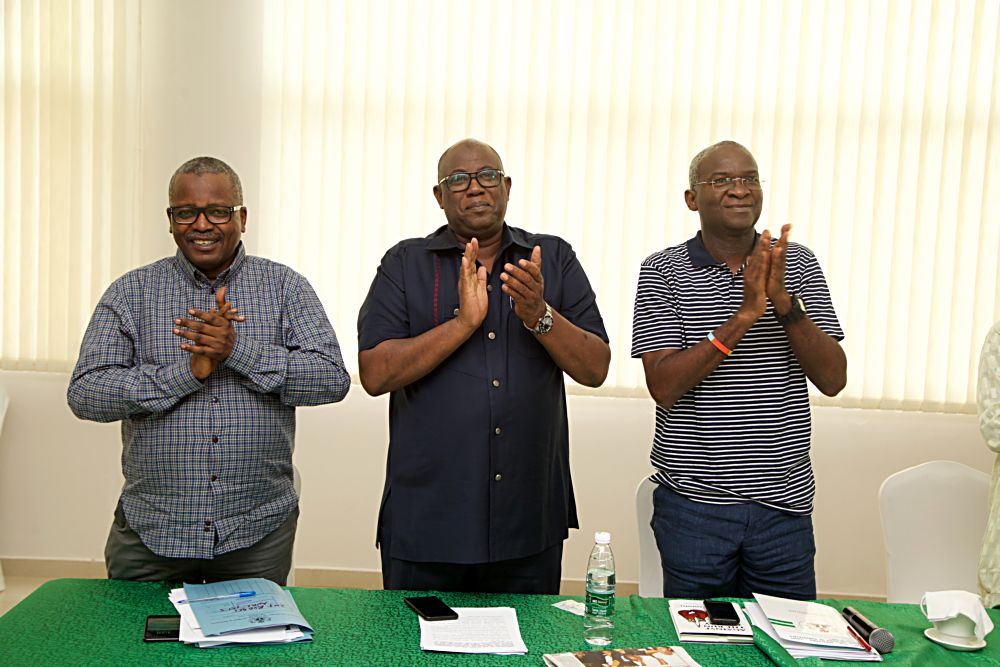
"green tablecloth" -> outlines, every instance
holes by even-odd
[[[490,665],[513,666],[542,664],[542,654],[583,649],[581,618],[550,606],[561,596],[498,595],[441,593],[441,597],[453,607],[486,606],[513,606],[517,612],[528,655],[511,656],[423,653],[419,648],[418,618],[404,605],[400,591],[291,588],[299,608],[315,629],[315,641],[300,645],[200,649],[178,643],[144,643],[141,638],[146,615],[172,613],[167,584],[65,579],[46,583],[0,619],[0,665],[196,665],[200,664],[307,665]],[[967,665],[1000,666],[1000,633],[988,638],[989,646],[976,653],[956,653],[935,645],[921,635],[929,625],[915,605],[895,605],[858,601],[834,603],[837,608],[849,603],[894,633],[898,645],[883,664],[940,667]],[[635,647],[678,644],[664,599],[632,597],[617,600],[614,647]],[[734,667],[771,666],[770,661],[754,646],[683,645],[702,665]],[[989,611],[1000,627],[1000,611]]]

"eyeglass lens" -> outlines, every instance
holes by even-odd
[[[176,224],[189,224],[194,223],[200,214],[204,213],[209,222],[216,224],[223,224],[230,221],[233,211],[232,207],[211,206],[202,208],[194,207],[186,207],[172,208],[171,211],[172,218]]]
[[[473,175],[480,185],[485,188],[497,187],[499,185],[502,173],[498,170],[494,169],[484,169],[474,174],[463,172],[457,172],[445,178],[445,183],[450,192],[459,192],[464,191],[469,188]]]

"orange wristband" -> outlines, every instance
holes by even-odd
[[[708,340],[721,352],[727,356],[729,356],[732,354],[732,350],[724,345],[723,343],[716,338],[712,332],[709,332],[707,336]]]

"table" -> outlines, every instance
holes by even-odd
[[[542,654],[585,649],[581,618],[550,606],[565,596],[440,593],[445,602],[454,607],[483,606],[514,606],[529,654],[512,656],[424,653],[419,648],[418,618],[403,603],[404,592],[379,590],[290,588],[302,613],[315,629],[315,641],[300,645],[200,649],[178,643],[144,643],[141,638],[146,615],[176,613],[167,598],[168,584],[101,580],[63,579],[47,582],[0,619],[0,665],[244,665],[422,665],[501,666],[542,665]],[[951,652],[923,638],[922,631],[929,626],[916,605],[890,604],[859,601],[826,601],[840,608],[848,603],[895,634],[896,648],[883,664],[942,667],[1000,665],[1000,631],[989,636],[987,648],[973,653]],[[630,647],[678,644],[665,599],[631,596],[617,599],[613,647]],[[768,667],[772,663],[754,646],[683,645],[703,666]],[[994,621],[1000,628],[1000,611],[989,610]],[[825,662],[831,667],[865,664]]]

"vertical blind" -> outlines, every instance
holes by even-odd
[[[74,363],[82,334],[97,298],[113,278],[134,265],[133,216],[136,209],[139,135],[139,28],[138,3],[122,0],[63,1],[3,0],[2,27],[0,133],[4,159],[0,169],[0,295],[0,366],[11,369],[64,370]]]
[[[793,223],[792,238],[813,248],[823,265],[846,333],[850,383],[835,404],[891,408],[966,411],[972,409],[978,346],[1000,309],[997,262],[1000,251],[1000,59],[997,1],[703,0],[696,2],[606,0],[486,2],[379,0],[368,2],[270,2],[264,23],[270,48],[264,65],[263,180],[281,184],[264,195],[265,218],[294,220],[294,229],[273,227],[263,243],[269,253],[298,265],[317,285],[339,321],[352,322],[382,252],[401,238],[425,235],[445,221],[431,196],[437,158],[445,146],[470,135],[496,146],[513,181],[508,223],[561,235],[573,244],[597,291],[614,350],[610,376],[601,393],[644,395],[641,363],[629,358],[631,311],[639,264],[646,255],[692,236],[700,223],[683,203],[689,160],[698,150],[720,139],[735,138],[753,150],[765,180],[765,208],[758,230]],[[343,336],[348,357],[354,356],[352,332]]]
[[[613,345],[612,369],[601,394],[645,396],[640,362],[629,358],[632,305],[640,261],[650,253],[693,236],[700,223],[682,202],[690,158],[719,139],[736,139],[753,150],[766,183],[761,229],[793,223],[792,238],[812,248],[824,268],[847,338],[849,386],[832,403],[848,406],[959,411],[973,410],[976,361],[983,336],[1000,313],[1000,42],[1000,4],[993,0],[699,0],[526,0],[475,4],[462,0],[264,0],[239,9],[263,12],[263,54],[261,73],[260,187],[256,219],[281,222],[256,227],[253,252],[290,264],[311,279],[337,326],[349,366],[357,364],[353,323],[382,253],[401,238],[426,235],[445,221],[431,194],[439,154],[453,142],[472,135],[496,146],[513,181],[507,221],[518,227],[557,234],[571,241],[594,285]],[[5,368],[69,368],[83,328],[96,298],[113,277],[135,265],[135,241],[126,223],[106,211],[135,204],[142,112],[138,91],[138,2],[99,0],[46,3],[3,1],[3,174],[0,180],[0,232],[3,238],[1,364]]]

